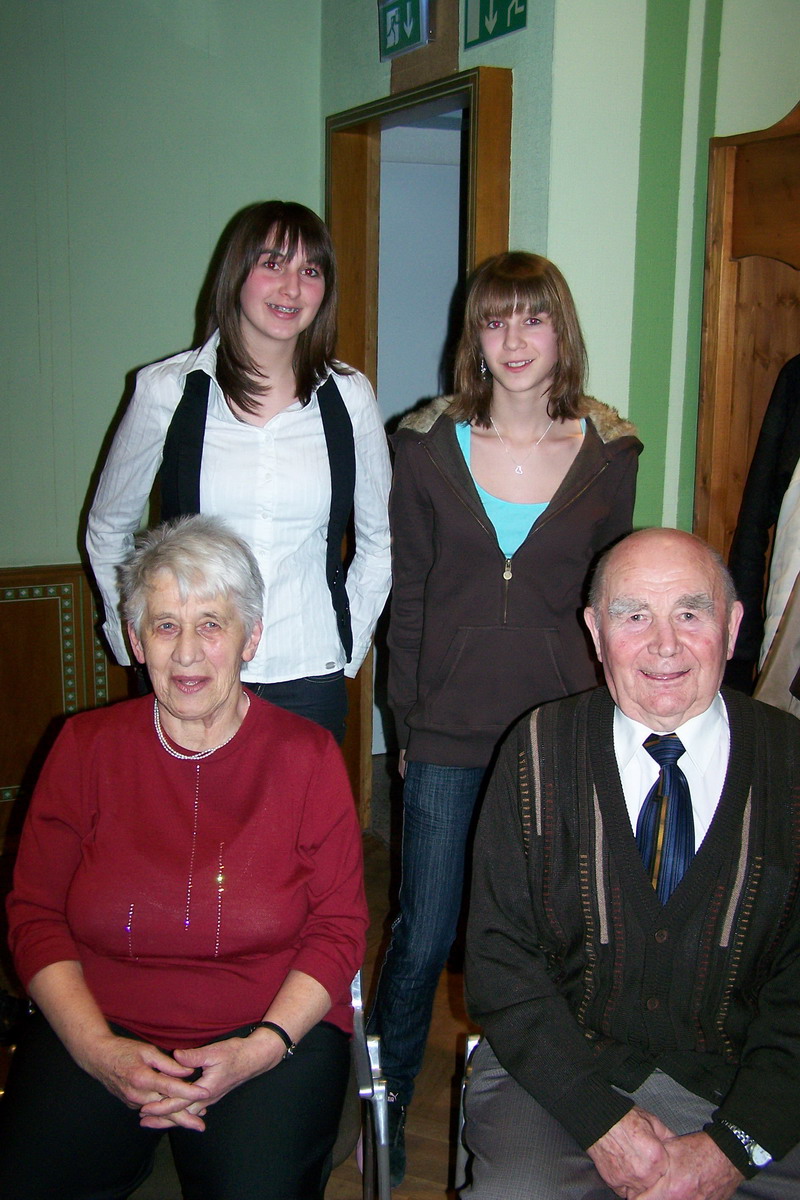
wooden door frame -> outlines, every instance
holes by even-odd
[[[743,489],[774,381],[782,364],[797,351],[800,255],[800,218],[797,211],[800,192],[800,103],[784,118],[769,129],[710,139],[710,148],[703,321],[696,468],[694,530],[726,558],[737,522]]]
[[[365,373],[376,386],[377,378],[378,287],[381,132],[403,114],[447,103],[466,110],[468,125],[466,177],[467,196],[465,255],[468,272],[489,255],[508,250],[512,97],[512,71],[502,68],[478,67],[326,118],[326,217],[336,249],[340,286],[338,356]],[[372,656],[371,652],[356,679],[349,684],[350,714],[344,751],[357,800],[362,827],[369,826],[372,789]]]

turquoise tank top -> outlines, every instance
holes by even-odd
[[[519,503],[507,501],[493,496],[475,482],[476,488],[486,513],[495,530],[500,547],[506,558],[511,558],[526,538],[533,524],[546,509],[548,503]],[[456,424],[456,436],[467,466],[471,475],[470,446],[470,423],[462,422]]]

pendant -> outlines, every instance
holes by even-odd
[[[515,466],[514,470],[517,475],[522,476],[523,474],[523,470],[522,466],[518,464],[518,465]]]

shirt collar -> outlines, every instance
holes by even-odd
[[[196,351],[188,357],[181,374],[181,387],[185,385],[186,378],[192,371],[201,370],[208,374],[212,380],[216,382],[216,372],[217,352],[220,339],[218,328],[205,343]],[[297,400],[284,411],[290,412],[301,410],[304,406]],[[312,391],[310,407],[318,407],[317,388]],[[224,407],[229,414],[233,415],[227,403],[223,400]]]
[[[685,752],[692,760],[700,772],[705,772],[721,738],[729,737],[727,709],[719,691],[707,710],[670,732],[675,732],[683,743]],[[615,705],[614,722],[614,744],[620,771],[624,770],[642,746],[643,740],[653,732],[651,728],[625,715],[619,707]]]
[[[216,370],[217,350],[219,342],[219,331],[217,330],[212,335],[198,350],[188,356],[183,368],[181,375],[182,384],[192,371],[201,370],[208,374],[212,379],[216,379]]]

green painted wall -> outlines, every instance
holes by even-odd
[[[461,52],[460,69],[484,65],[509,68],[514,71],[513,90],[512,142],[510,218],[510,246],[547,254],[553,87],[555,0],[539,0],[528,4],[527,28],[470,50]]]
[[[720,42],[719,80],[714,135],[725,136],[768,127],[778,121],[800,101],[800,0],[736,0],[719,0],[723,8]]]
[[[127,372],[190,343],[197,297],[215,242],[230,215],[252,200],[278,194],[322,206],[324,116],[389,94],[390,67],[378,61],[375,0],[7,0],[0,11],[0,157],[4,178],[0,207],[6,241],[0,276],[0,446],[1,566],[78,560],[78,523],[104,437],[122,397]],[[514,69],[510,243],[546,252],[562,266],[575,294],[589,345],[591,390],[634,416],[645,438],[637,520],[691,524],[708,137],[773,124],[800,98],[800,2],[792,0],[539,0],[529,4],[528,29],[462,54],[460,66],[499,65]]]
[[[547,254],[562,268],[575,297],[587,344],[590,368],[589,388],[595,396],[628,412],[630,341],[636,244],[633,234],[636,223],[646,6],[638,0],[613,0],[599,5],[593,0],[574,0],[558,4],[554,43],[552,138]]]
[[[378,9],[374,0],[321,0],[322,24],[321,96],[324,134],[324,118],[386,96],[391,91],[391,64],[380,62],[378,47]]]
[[[591,391],[627,411],[639,426],[643,440],[636,522],[692,525],[702,297],[708,140],[711,136],[770,125],[800,99],[797,47],[800,43],[800,4],[795,0],[765,0],[757,6],[743,0],[641,0],[557,0],[555,21],[550,182],[547,253],[562,266],[575,294],[589,348]]]
[[[0,150],[4,180],[0,210],[5,241],[0,288],[0,403],[3,433],[0,443],[0,563],[5,566],[78,561],[78,523],[98,454],[132,368],[190,345],[198,294],[214,246],[227,220],[245,203],[275,195],[299,199],[318,209],[322,201],[320,115],[321,12],[317,0],[25,0],[4,0],[0,22],[0,82],[3,116]]]
[[[662,459],[666,452],[670,413],[668,401],[672,366],[678,232],[684,103],[687,75],[689,0],[673,0],[668,6],[655,0],[648,5],[645,32],[637,206],[633,320],[631,326],[630,415],[636,423],[648,454],[642,464],[653,464],[656,452]],[[642,470],[637,495],[637,522],[657,525],[663,518],[666,471]]]

